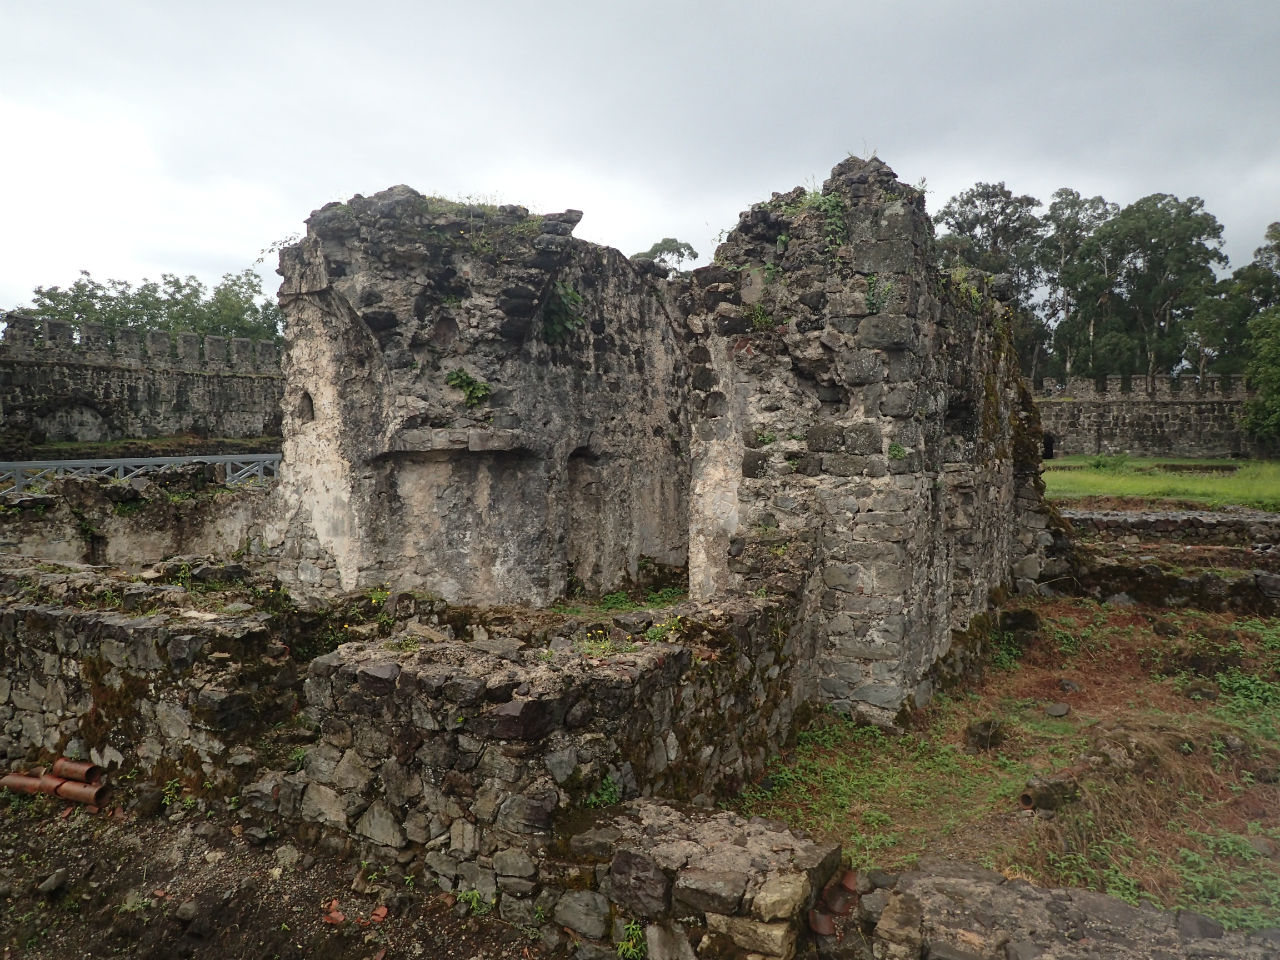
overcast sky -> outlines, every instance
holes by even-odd
[[[308,2],[23,2],[0,0],[0,174],[0,308],[26,303],[33,286],[70,284],[82,268],[105,280],[195,274],[207,282],[250,265],[267,244],[301,230],[309,212],[327,202],[404,183],[429,193],[522,203],[536,210],[584,209],[576,235],[634,252],[673,235],[710,257],[716,234],[753,202],[798,184],[818,184],[844,156],[878,154],[908,183],[928,178],[930,211],[976,181],[999,181],[1043,199],[1064,184],[1124,204],[1152,192],[1200,196],[1223,224],[1232,265],[1248,262],[1268,222],[1280,219],[1280,0],[1111,0],[1073,3],[856,0],[657,0],[503,0]]]

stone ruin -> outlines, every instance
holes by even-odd
[[[448,204],[401,187],[316,211],[304,240],[281,253],[286,334],[282,477],[249,519],[239,515],[216,529],[248,531],[236,564],[136,556],[158,562],[124,586],[99,569],[0,556],[0,750],[9,760],[76,751],[107,767],[125,764],[235,799],[246,836],[265,842],[282,830],[488,900],[507,921],[571,929],[579,957],[611,956],[626,917],[643,918],[651,958],[795,955],[839,863],[839,848],[709,808],[764,772],[809,709],[827,707],[889,725],[980,661],[989,601],[1066,572],[1062,527],[1041,500],[1039,423],[1008,343],[1004,307],[972,284],[951,285],[934,270],[923,197],[878,160],[841,162],[818,194],[797,189],[750,208],[709,265],[684,276],[571,237],[578,215]],[[104,558],[117,534],[144,550],[136,529],[174,504],[144,489],[120,516],[118,491],[76,480],[74,503],[14,503],[0,523],[17,524],[11,542],[33,545],[45,514],[68,529],[87,526]],[[560,598],[663,585],[687,586],[689,600],[670,610],[569,614],[543,609]],[[266,601],[190,609],[199,585],[247,584]],[[217,489],[183,515],[191,532],[215,522]],[[254,569],[272,571],[301,603],[285,604]],[[548,945],[565,946],[564,933],[545,928]]]
[[[378,584],[432,594],[452,603],[544,605],[575,592],[598,595],[675,574],[698,602],[757,595],[781,598],[791,616],[804,693],[884,722],[908,701],[928,701],[931,670],[996,589],[1032,589],[1054,539],[1041,497],[1039,427],[1004,330],[1004,307],[970,285],[955,290],[932,268],[932,230],[921,195],[880,161],[851,158],[836,167],[819,194],[794,189],[748,210],[709,266],[684,276],[572,237],[579,211],[534,217],[521,207],[473,208],[434,200],[402,186],[316,211],[303,241],[283,251],[281,300],[287,319],[284,466],[262,545],[279,557],[281,576],[297,590],[354,590]]]

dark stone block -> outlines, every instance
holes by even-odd
[[[749,478],[761,478],[767,475],[769,455],[767,451],[757,450],[748,450],[744,452],[742,468],[743,476]]]
[[[383,696],[388,695],[394,691],[401,668],[398,663],[389,661],[362,666],[357,673],[357,683],[364,692],[377,696]]]
[[[554,725],[554,716],[545,703],[538,700],[513,700],[495,708],[491,713],[495,720],[494,735],[501,739],[515,739],[529,741],[540,739],[548,734]]]
[[[878,314],[864,318],[860,323],[856,339],[860,346],[877,349],[894,350],[907,348],[915,342],[916,335],[912,321],[904,316]]]
[[[646,917],[657,917],[667,912],[672,881],[652,859],[634,851],[623,849],[615,852],[611,866],[611,879],[613,900],[622,908]]]

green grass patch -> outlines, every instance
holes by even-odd
[[[940,697],[899,736],[825,714],[799,733],[793,751],[774,760],[759,782],[745,789],[733,805],[743,813],[780,819],[826,841],[839,842],[852,866],[904,870],[927,854],[966,860],[1044,885],[1086,887],[1131,902],[1198,910],[1237,930],[1280,926],[1280,871],[1275,870],[1274,776],[1280,753],[1280,618],[1248,618],[1203,611],[1118,608],[1088,600],[1056,598],[1035,604],[1041,627],[1020,646],[998,633],[989,638],[989,672],[962,697]],[[1041,816],[1020,810],[1019,797],[1033,778],[1040,782],[1067,779],[1064,799]],[[993,721],[1000,737],[990,750],[967,750],[975,720]],[[1067,716],[1049,717],[1046,706],[1059,698],[1070,703]],[[1211,695],[1194,698],[1192,683]]]
[[[1045,469],[1044,478],[1049,498],[1066,500],[1083,497],[1129,497],[1155,500],[1170,499],[1188,500],[1213,508],[1236,505],[1280,513],[1280,462],[1268,461],[1248,462],[1232,473],[1167,472],[1156,469],[1156,463],[1210,463],[1214,461],[1195,461],[1114,459],[1074,470]],[[1067,458],[1053,463],[1088,462],[1100,458]]]
[[[774,763],[761,783],[744,790],[738,805],[746,813],[778,818],[841,843],[853,866],[909,864],[936,847],[938,840],[983,820],[991,809],[1012,805],[1031,771],[1019,758],[1000,754],[968,754],[945,732],[961,715],[955,703],[945,703],[938,710],[930,730],[895,737],[836,715],[825,716],[799,734],[793,756]]]

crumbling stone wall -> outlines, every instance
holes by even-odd
[[[1062,382],[1048,381],[1036,398],[1044,430],[1046,458],[1076,454],[1127,454],[1133,456],[1224,457],[1262,457],[1275,455],[1274,446],[1259,442],[1244,430],[1240,421],[1250,394],[1242,377],[1208,376],[1204,378],[1160,376],[1128,382],[1117,375],[1098,381],[1074,377]]]
[[[225,486],[225,468],[220,464],[172,465],[152,474],[121,483],[102,477],[67,477],[56,479],[40,492],[11,493],[0,498],[0,553],[59,562],[106,564],[132,570],[178,555],[225,556],[246,550],[254,535],[266,488],[249,485]]]
[[[839,847],[795,836],[780,825],[709,811],[715,797],[737,792],[785,742],[806,690],[792,681],[798,654],[774,603],[750,598],[695,618],[671,611],[660,624],[640,613],[589,621],[553,614],[451,608],[440,600],[405,594],[388,598],[382,618],[359,627],[356,639],[298,669],[289,644],[315,642],[324,622],[288,606],[275,613],[244,603],[199,602],[201,583],[246,577],[245,570],[209,564],[174,582],[177,563],[160,564],[120,594],[121,582],[94,568],[51,569],[20,558],[0,558],[0,761],[70,753],[119,770],[137,769],[154,781],[198,785],[202,797],[230,797],[246,835],[263,839],[284,830],[313,841],[328,836],[450,891],[474,891],[509,922],[532,927],[550,919],[611,953],[628,918],[642,918],[655,955],[686,956],[693,946],[790,958],[805,929],[806,912],[839,864]],[[695,808],[667,806],[653,796],[693,801]]]
[[[279,406],[283,385],[277,345],[270,342],[154,332],[143,338],[134,330],[119,331],[111,342],[100,325],[85,325],[76,341],[69,324],[59,321],[39,321],[11,312],[0,345],[0,459],[21,459],[31,444],[67,441],[97,441],[166,436],[188,433],[216,437],[252,437],[279,434]]]
[[[282,253],[282,301],[287,317],[285,461],[263,547],[281,558],[281,575],[301,589],[354,588],[384,582],[467,602],[542,604],[573,591],[608,592],[660,568],[686,568],[691,595],[699,600],[750,593],[786,597],[817,655],[812,683],[837,706],[886,721],[908,698],[929,699],[928,671],[997,587],[1032,588],[1051,538],[1040,498],[1038,422],[1009,349],[1003,310],[976,279],[941,277],[932,267],[932,231],[920,196],[880,161],[851,158],[837,166],[819,194],[796,190],[751,208],[718,252],[716,264],[680,278],[571,237],[577,212],[531,218],[522,207],[470,208],[425,198],[404,187],[326,207],[310,218],[307,239]]]
[[[911,697],[921,704],[932,694],[927,672],[997,587],[1018,582],[1027,590],[1041,571],[1040,555],[1050,543],[1038,476],[1038,426],[1003,327],[1005,311],[974,279],[941,277],[931,267],[932,232],[919,191],[899,182],[884,163],[851,158],[835,168],[818,196],[798,189],[753,206],[717,253],[717,265],[695,272],[685,300],[695,344],[690,352],[699,418],[695,425],[690,578],[695,595],[776,590],[797,597],[797,623],[816,637],[818,690],[837,707],[885,720]]]
[[[641,579],[646,570],[683,567],[686,561],[688,412],[676,313],[666,286],[616,252],[572,239],[576,210],[539,218],[518,207],[460,208],[399,187],[371,197],[330,205],[311,217],[307,239],[282,253],[281,300],[287,315],[285,443],[276,521],[267,527],[266,543],[282,550],[286,574],[299,583],[346,589],[387,580],[457,601],[550,603],[573,583],[600,594]]]

